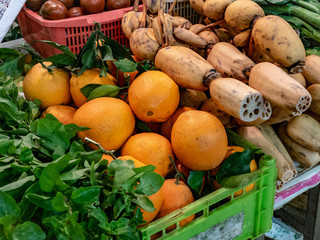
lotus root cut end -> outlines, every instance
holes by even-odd
[[[283,186],[283,182],[279,180],[277,180],[276,185],[276,190],[279,191],[281,190]]]
[[[303,113],[301,112],[292,112],[292,116],[296,116],[294,117],[299,116]]]
[[[305,61],[298,61],[298,62],[294,64],[289,68],[289,72],[290,74],[294,74],[304,72],[302,71],[306,68]]]
[[[284,184],[290,181],[294,176],[294,174],[292,170],[287,170],[282,177],[282,181]]]
[[[255,120],[259,117],[261,116],[261,112],[263,107],[264,107],[264,100],[261,94],[259,93],[250,93],[242,100],[240,108],[240,119],[243,121],[247,122],[251,122]]]
[[[296,110],[301,113],[306,111],[310,106],[312,101],[312,99],[310,95],[305,95],[301,96],[296,106]]]
[[[222,78],[222,76],[218,71],[213,68],[212,69],[208,71],[204,78],[203,84],[208,87],[210,86],[211,81],[218,78]]]
[[[268,120],[271,117],[272,113],[272,109],[271,104],[267,101],[265,101],[263,107],[261,111],[261,115],[260,118],[264,120]]]

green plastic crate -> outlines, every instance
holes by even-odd
[[[222,188],[196,201],[181,209],[175,211],[162,218],[152,222],[141,228],[143,236],[143,240],[151,239],[151,236],[155,234],[162,234],[158,239],[182,240],[187,239],[208,239],[212,240],[231,239],[239,240],[254,239],[267,232],[271,229],[271,219],[273,215],[273,207],[275,194],[276,178],[276,167],[274,159],[269,160],[265,159],[261,159],[259,163],[259,169],[262,170],[257,180],[253,181],[248,184],[255,183],[255,188],[247,193],[243,190],[243,194],[233,199],[233,194],[240,189],[230,189]],[[188,224],[182,227],[177,224],[182,220],[196,213],[198,217]],[[167,234],[165,228],[174,224],[178,227]],[[229,201],[225,199],[230,197]],[[217,207],[218,203],[222,204]]]

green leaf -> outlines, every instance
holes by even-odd
[[[124,59],[126,58],[130,60],[134,61],[134,60],[129,52],[120,44],[114,40],[110,38],[103,35],[102,34],[103,41],[104,39],[104,44],[109,46],[112,50],[113,57],[117,60]]]
[[[27,171],[31,169],[32,167],[28,165],[22,165],[16,162],[15,163],[11,163],[11,165],[12,169],[19,173],[19,174]]]
[[[47,62],[51,62],[54,66],[61,67],[71,66],[75,66],[76,62],[76,59],[71,57],[68,55],[64,53],[60,53],[62,54],[56,54],[51,56],[46,59]]]
[[[45,196],[33,193],[29,193],[25,194],[26,199],[27,199],[32,203],[37,206],[47,211],[52,211],[54,210],[52,204],[52,198],[50,197]]]
[[[86,168],[84,169],[74,170],[63,173],[60,176],[61,180],[64,181],[80,180],[81,179],[85,176],[86,176],[86,172],[90,170]]]
[[[15,79],[21,76],[23,72],[23,69],[25,61],[25,57],[24,54],[13,59],[7,60],[0,64],[0,73],[4,73],[5,76],[9,76]]]
[[[106,224],[108,223],[108,219],[105,213],[105,212],[102,211],[101,208],[97,207],[98,208],[95,208],[90,211],[89,210],[88,217],[92,217],[96,219],[99,223],[99,227],[105,230],[106,230]]]
[[[157,209],[155,209],[153,204],[151,200],[149,198],[142,194],[135,194],[136,198],[132,199],[132,202],[136,203],[139,206],[143,209],[148,212],[153,212]]]
[[[226,178],[247,173],[250,173],[250,163],[254,157],[254,154],[257,150],[247,149],[242,152],[237,152],[233,153],[226,159],[224,161],[219,169],[217,173],[216,178],[219,184],[223,186],[222,184],[225,178]]]
[[[13,154],[14,153],[16,149],[14,143],[14,141],[13,140],[5,141],[7,140],[3,141],[0,140],[0,155],[11,154]]]
[[[90,129],[91,128],[78,126],[75,124],[68,124],[64,126],[69,138],[70,139],[76,136],[77,134],[77,132],[81,131],[85,131]]]
[[[31,42],[30,45],[31,45],[35,42],[42,42],[47,44],[61,51],[67,56],[71,58],[76,60],[77,59],[76,55],[71,52],[71,51],[67,46],[58,44],[58,43],[46,40],[36,40],[38,41]]]
[[[113,219],[118,219],[120,215],[125,208],[126,206],[123,202],[121,198],[117,198],[113,206]]]
[[[143,131],[144,132],[152,132],[151,128],[144,122],[138,119],[136,119],[136,122],[135,127],[138,129]]]
[[[51,202],[54,210],[58,212],[64,212],[68,210],[69,210],[69,208],[65,201],[64,196],[61,192],[57,192],[56,196],[53,198]]]
[[[101,55],[102,61],[110,61],[114,59],[112,52],[112,49],[107,45],[102,45],[104,46],[99,46],[100,52],[101,50]]]
[[[100,84],[87,84],[87,85],[81,88],[80,90],[83,95],[87,98],[94,89],[100,86],[103,86]]]
[[[101,86],[100,86],[91,91],[91,92],[88,97],[87,101],[89,101],[95,98],[104,97],[116,97],[121,89],[120,87],[111,85],[103,85]]]
[[[46,239],[46,235],[43,231],[40,226],[35,223],[31,222],[24,222],[23,224],[19,224],[14,230],[12,234],[12,239],[15,240],[36,240],[34,239],[40,240],[44,240]]]
[[[113,189],[119,188],[120,187],[129,179],[136,174],[131,168],[125,167],[118,167],[115,172],[114,177],[114,182]],[[112,160],[111,164],[113,162]],[[126,160],[129,161],[131,160]]]
[[[31,162],[33,160],[34,156],[32,150],[28,147],[23,147],[21,150],[19,157],[19,160],[22,162]]]
[[[19,123],[20,120],[18,116],[19,112],[17,107],[13,102],[9,100],[4,98],[0,98],[0,109],[1,117],[2,117],[8,121],[13,121]]]
[[[14,49],[6,48],[0,48],[0,59],[5,60],[13,59],[20,56],[21,54],[20,52]]]
[[[94,162],[99,162],[101,160],[103,153],[102,154],[101,150],[93,150],[95,151],[83,152],[79,152],[79,156],[80,156],[82,160],[85,160],[89,162],[89,163]]]
[[[203,184],[203,176],[205,176],[205,172],[201,171],[190,171],[190,173],[187,182],[188,180],[188,185],[189,185],[191,189],[199,193]]]
[[[256,181],[259,177],[259,175],[264,171],[260,170],[257,170],[250,173],[243,174],[235,176],[227,177],[228,178],[223,178],[219,184],[224,187],[227,188],[237,188],[246,186],[253,181]]]
[[[71,195],[71,200],[76,203],[79,204],[84,204],[93,203],[97,201],[100,195],[100,186],[94,186],[90,187],[81,187],[73,191]]]
[[[140,173],[152,172],[157,168],[153,165],[147,165],[142,167],[136,168],[134,170],[137,174]]]
[[[56,119],[52,119],[53,116],[51,114],[47,114],[45,118],[43,119],[39,119],[37,129],[37,135],[42,138],[41,139],[41,144],[46,148],[52,151],[53,151],[59,146],[60,146],[66,151],[70,146],[69,136],[65,129],[64,125]]]
[[[20,209],[16,203],[15,199],[11,196],[8,194],[1,191],[0,192],[0,224],[4,225],[5,226],[9,226],[15,223],[19,218],[21,212]]]
[[[121,59],[117,61],[112,62],[114,63],[114,64],[120,71],[125,72],[132,72],[137,71],[137,69],[138,63],[134,61],[127,59]]]
[[[87,239],[85,238],[82,226],[78,223],[77,222],[73,222],[70,224],[66,226],[68,226],[68,230],[69,234],[71,240],[83,240]]]
[[[134,162],[132,160],[128,160],[124,161],[117,159],[113,160],[108,166],[108,170],[110,174],[114,174],[118,168],[122,167],[126,167],[130,169],[134,169],[135,167]]]
[[[138,181],[140,178],[145,172],[141,172],[137,174],[132,177],[126,181],[125,182],[121,187],[126,191],[129,191],[132,187],[138,183]]]
[[[31,185],[36,179],[37,178],[33,175],[29,176],[28,176],[16,181],[12,182],[8,183],[10,184],[5,185],[0,188],[0,191],[7,192],[8,192],[20,189],[21,188],[25,188],[27,186]],[[23,192],[20,193],[23,194]]]
[[[82,55],[81,60],[82,63],[87,69],[90,68],[94,67],[95,57],[95,52],[93,50],[89,50],[87,51]]]
[[[140,179],[140,183],[136,189],[135,191],[137,192],[141,192],[149,196],[155,193],[161,188],[163,184],[165,179],[160,175],[156,173],[152,172],[146,172]]]
[[[69,186],[64,183],[63,183],[60,177],[59,173],[63,171],[67,166],[70,160],[70,155],[68,154],[64,156],[54,162],[50,163],[47,167],[44,168],[40,176],[39,182],[41,190],[45,192],[49,192],[53,191],[54,187],[57,186],[61,188],[61,191],[66,190]]]

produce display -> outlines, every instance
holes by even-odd
[[[320,113],[315,113],[317,104],[317,86],[312,85],[318,83],[319,56],[313,55],[307,56],[302,40],[286,19],[275,15],[266,15],[265,9],[269,9],[268,5],[253,1],[230,1],[213,0],[209,1],[190,1],[191,7],[205,18],[202,23],[191,25],[187,18],[176,27],[174,23],[176,17],[164,13],[163,4],[157,5],[158,14],[155,18],[154,8],[151,12],[152,5],[145,4],[142,12],[131,11],[126,14],[123,19],[122,29],[130,40],[130,47],[135,56],[143,60],[155,61],[155,66],[173,79],[180,88],[197,91],[203,91],[212,99],[210,107],[202,108],[209,111],[224,122],[225,127],[236,127],[240,135],[274,157],[277,161],[278,173],[278,191],[287,182],[297,175],[296,162],[294,163],[286,149],[282,144],[275,131],[280,125],[294,119],[302,114],[314,119]],[[289,136],[299,144],[312,151],[319,151],[310,143],[306,143],[309,138],[317,139],[313,134],[302,127],[305,139],[301,140],[296,136]],[[258,128],[262,124],[272,124],[272,128],[264,133]],[[313,11],[319,6],[314,3],[305,3],[305,6],[314,6]],[[311,14],[314,23],[320,18]],[[266,137],[271,131],[274,135],[271,139]],[[129,18],[133,19],[134,25],[130,25]],[[174,8],[174,3],[169,12]],[[302,1],[298,3],[303,6]],[[282,147],[280,151],[279,143]]]
[[[231,195],[226,195],[205,211],[212,210],[261,188],[252,182],[261,178],[263,161],[274,158],[277,169],[276,189],[279,190],[299,173],[299,169],[312,167],[320,162],[320,130],[319,83],[320,56],[308,55],[299,36],[286,19],[275,15],[267,15],[267,11],[252,0],[224,0],[190,1],[190,5],[203,17],[200,23],[193,24],[182,16],[173,15],[175,2],[165,14],[165,1],[143,1],[143,12],[138,11],[136,0],[133,9],[124,15],[121,26],[130,43],[130,50],[101,33],[99,22],[95,26],[79,54],[72,53],[68,47],[44,39],[41,44],[48,44],[62,52],[45,59],[32,49],[24,48],[27,53],[0,47],[0,203],[6,211],[0,210],[0,234],[5,239],[142,239],[144,227],[223,188],[235,189]],[[121,1],[67,1],[49,0],[44,2],[28,1],[27,7],[37,7],[39,14],[50,19],[59,19],[84,13],[93,13],[118,7]],[[170,222],[163,230],[152,235],[152,240],[179,229],[200,217],[199,212],[191,212],[175,225]],[[275,195],[269,194],[268,198],[271,202]],[[28,229],[28,236],[23,236]],[[88,6],[89,2],[96,6]]]
[[[31,9],[32,11],[37,12],[43,17],[47,19],[55,20],[74,17],[103,12],[104,11],[109,11],[117,9],[125,8],[131,6],[131,1],[129,0],[79,0],[27,0],[26,3],[27,8]]]

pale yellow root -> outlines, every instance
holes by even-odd
[[[267,139],[258,128],[254,126],[249,126],[251,127],[242,127],[238,128],[237,133],[242,137],[253,144],[259,148],[264,152],[267,154],[271,155],[276,161],[277,171],[277,177],[280,182],[279,185],[284,184],[289,181],[293,178],[294,174],[289,164],[284,157],[279,151],[274,144]]]

